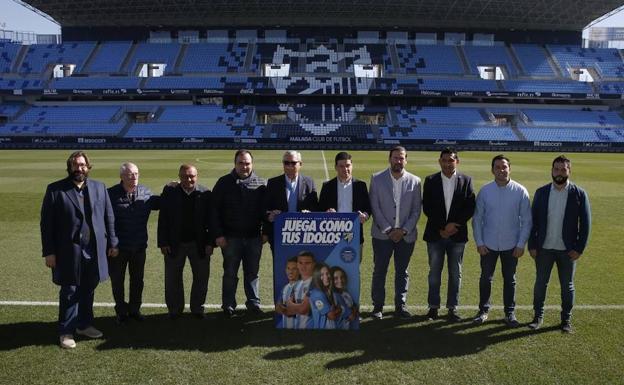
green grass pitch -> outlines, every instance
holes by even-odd
[[[171,323],[164,308],[145,308],[146,322],[116,326],[113,308],[96,307],[96,326],[105,332],[104,339],[89,341],[78,339],[78,347],[72,351],[60,350],[56,336],[57,306],[0,305],[0,384],[296,384],[301,383],[380,384],[623,384],[624,362],[624,226],[624,158],[618,154],[567,154],[572,160],[572,180],[588,190],[593,212],[593,228],[589,245],[577,266],[576,283],[575,335],[562,335],[558,330],[559,284],[554,270],[549,287],[545,326],[536,333],[523,326],[513,330],[505,328],[500,307],[493,311],[487,324],[475,327],[468,322],[450,325],[443,320],[425,321],[428,267],[424,243],[419,239],[411,261],[408,303],[416,317],[405,322],[389,316],[376,323],[365,319],[359,332],[276,331],[272,326],[272,312],[260,318],[239,317],[224,322],[217,308],[210,308],[208,319],[200,322],[188,316]],[[41,257],[39,211],[46,184],[65,176],[65,163],[69,150],[13,151],[0,151],[0,301],[57,301],[58,292]],[[232,169],[234,151],[196,150],[183,151],[121,150],[87,150],[94,165],[91,176],[110,185],[118,182],[118,166],[124,161],[136,162],[141,172],[140,181],[158,194],[166,182],[175,179],[180,163],[191,162],[198,166],[200,182],[211,189],[217,178]],[[512,178],[527,187],[530,193],[550,180],[550,164],[556,153],[510,153]],[[144,303],[164,303],[163,261],[155,243],[157,212],[149,219],[150,241],[145,277]],[[479,260],[473,240],[467,244],[464,264],[460,314],[467,318],[474,315],[478,298]],[[532,287],[535,275],[533,262],[527,252],[518,265],[517,299],[519,320],[525,324],[531,320]],[[473,177],[476,190],[492,179],[489,162],[496,152],[460,152],[460,169]],[[303,151],[303,173],[314,178],[318,189],[327,176],[334,177],[333,160],[336,151]],[[354,176],[368,182],[372,173],[387,167],[387,152],[353,151]],[[437,171],[438,152],[409,152],[407,169],[422,178]],[[265,178],[281,174],[281,151],[253,151],[256,172]],[[361,268],[361,302],[364,309],[370,311],[370,285],[372,270],[369,225],[365,229],[366,240]],[[207,304],[221,303],[221,253],[213,254]],[[268,306],[272,295],[272,266],[268,245],[264,251],[261,267],[261,297]],[[498,266],[493,289],[493,305],[502,304],[502,278]],[[97,287],[96,302],[113,302],[109,282]],[[393,271],[389,271],[387,304],[391,304]],[[190,280],[190,266],[185,273],[187,298]],[[423,214],[418,225],[421,235],[426,219]],[[245,302],[239,286],[239,303]],[[443,276],[443,296],[447,287]]]

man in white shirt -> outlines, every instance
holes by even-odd
[[[405,148],[397,146],[390,150],[389,157],[390,167],[372,175],[370,186],[370,198],[373,217],[373,223],[371,230],[374,259],[374,267],[372,283],[373,318],[378,319],[383,318],[383,308],[385,300],[385,282],[390,259],[394,254],[395,278],[395,316],[402,318],[408,318],[412,315],[407,311],[406,302],[409,278],[407,269],[415,244],[417,233],[416,225],[421,211],[421,183],[420,178],[406,171],[407,155]]]

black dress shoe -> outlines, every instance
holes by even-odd
[[[223,314],[225,318],[230,318],[234,317],[235,313],[235,310],[231,307],[227,307],[223,309]]]
[[[396,309],[394,314],[396,318],[407,319],[411,318],[412,316],[410,312],[408,311],[407,311],[406,307],[401,307]]]
[[[174,320],[176,320],[180,318],[181,314],[182,313],[169,313],[169,319],[173,321]]]
[[[448,312],[448,316],[447,314],[448,321],[454,323],[463,321],[462,320],[462,319],[459,315],[456,309],[449,309]]]
[[[196,313],[192,313],[192,316],[197,319],[200,320],[206,319],[205,318],[205,314],[202,312],[198,312]]]
[[[126,314],[117,314],[115,322],[119,325],[125,324],[128,319],[128,315]]]
[[[428,320],[436,320],[438,317],[438,309],[436,308],[430,308],[426,316]]]
[[[247,307],[247,312],[253,315],[260,315],[264,314],[264,311],[258,306],[251,306]]]
[[[574,329],[572,326],[571,322],[568,320],[564,321],[562,321],[560,327],[562,332],[566,334],[574,334]]]
[[[129,318],[130,318],[134,320],[139,322],[143,322],[145,319],[145,317],[139,312],[134,312],[129,314]]]

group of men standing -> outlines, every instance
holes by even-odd
[[[470,177],[458,171],[460,161],[457,151],[446,147],[439,155],[440,172],[427,177],[421,190],[421,179],[406,170],[407,150],[397,145],[389,151],[389,167],[372,175],[369,191],[365,182],[353,178],[352,156],[340,151],[335,158],[336,177],[324,183],[319,197],[312,179],[301,174],[302,158],[298,151],[286,151],[282,158],[284,174],[265,181],[253,172],[253,156],[249,150],[238,150],[234,157],[234,169],[218,180],[212,191],[198,184],[198,169],[189,163],[179,166],[179,182],[168,183],[159,197],[140,184],[138,167],[130,162],[120,166],[120,183],[106,190],[103,184],[87,177],[91,166],[88,155],[81,151],[73,152],[67,161],[68,177],[48,185],[41,210],[41,235],[46,265],[52,269],[54,282],[59,286],[59,332],[61,348],[75,348],[74,333],[96,339],[103,334],[92,325],[94,288],[110,274],[118,323],[144,319],[140,312],[147,241],[147,224],[151,210],[160,210],[157,243],[165,259],[165,298],[170,319],[178,319],[184,310],[183,268],[188,257],[193,275],[190,302],[191,313],[199,319],[203,317],[213,247],[221,247],[223,258],[222,309],[225,317],[235,316],[238,269],[243,265],[243,284],[248,312],[261,314],[258,275],[263,244],[268,241],[273,252],[273,224],[276,214],[295,211],[358,212],[361,225],[373,217],[371,229],[374,266],[371,293],[373,305],[372,318],[383,319],[386,277],[390,259],[394,256],[395,278],[395,317],[410,318],[406,303],[409,280],[408,268],[417,237],[417,224],[422,210],[428,218],[423,239],[427,242],[429,265],[428,319],[439,317],[441,275],[445,259],[449,261],[447,304],[449,322],[461,321],[458,310],[463,255],[468,238],[467,223],[472,218],[473,234],[481,260],[479,312],[472,321],[482,323],[489,317],[491,285],[497,261],[500,256],[503,274],[505,322],[512,328],[519,325],[515,315],[515,274],[518,258],[522,256],[527,242],[537,270],[534,299],[535,316],[529,327],[536,329],[542,325],[545,293],[553,265],[557,263],[562,293],[561,329],[566,332],[572,332],[570,320],[574,297],[574,276],[576,261],[583,252],[589,236],[591,217],[587,193],[569,181],[571,162],[564,156],[556,157],[552,165],[552,182],[537,190],[531,207],[527,190],[510,178],[510,160],[501,154],[493,158],[491,168],[495,180],[483,186],[476,198]],[[125,303],[124,286],[126,267],[130,273],[130,300]]]

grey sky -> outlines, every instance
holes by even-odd
[[[35,32],[39,34],[60,34],[60,27],[54,23],[51,22],[11,0],[0,0],[0,29],[25,32]],[[624,27],[624,9],[618,13],[596,24],[595,26],[614,27]]]

